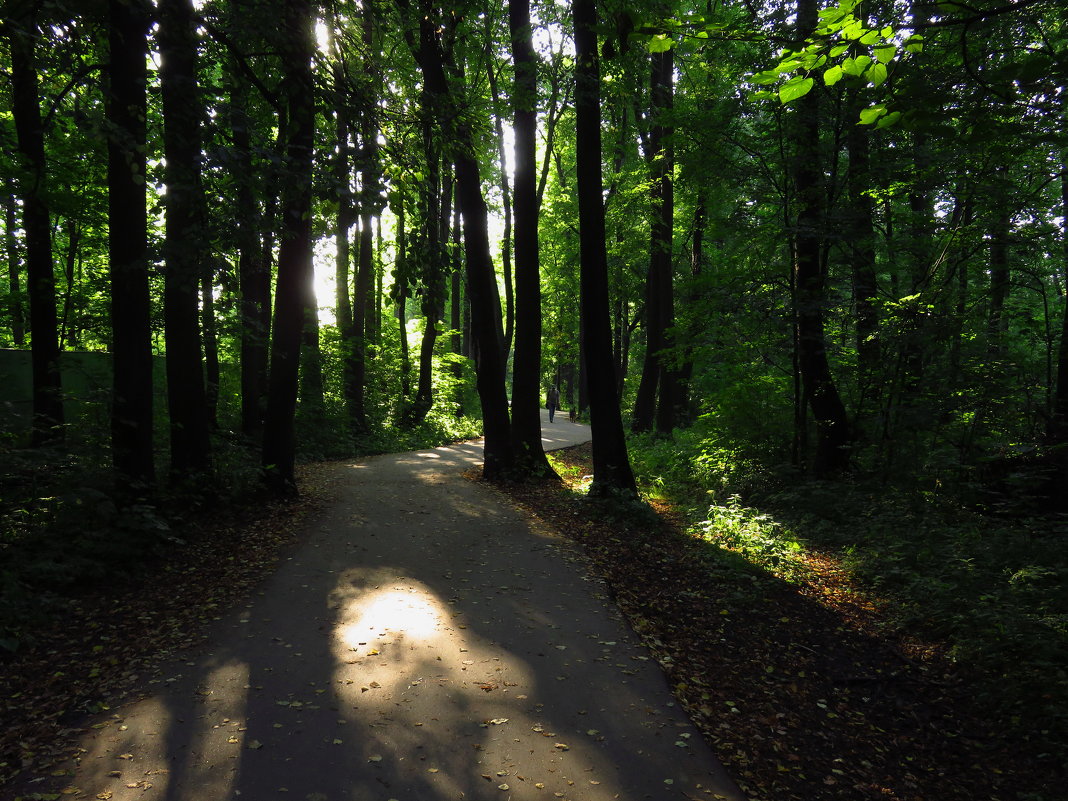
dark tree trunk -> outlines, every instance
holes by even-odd
[[[353,305],[353,412],[354,429],[359,433],[366,433],[369,429],[366,411],[367,366],[370,355],[369,343],[373,340],[372,323],[373,315],[369,317],[368,311],[371,304],[371,288],[374,271],[372,219],[374,211],[371,187],[378,184],[378,128],[374,105],[369,103],[362,109],[361,126],[362,154],[359,253]],[[372,1],[364,4],[362,37],[366,48],[364,72],[368,85],[373,85],[375,71],[372,59],[376,8]]]
[[[673,324],[672,236],[673,232],[673,149],[668,139],[672,131],[664,124],[663,115],[671,110],[673,99],[673,52],[651,53],[650,98],[654,122],[649,136],[646,157],[650,170],[653,217],[651,226],[650,259],[645,288],[645,311],[646,351],[632,421],[632,431],[648,431],[655,424],[658,435],[669,435],[674,427],[677,398],[678,375],[668,360],[668,330]]]
[[[20,189],[22,199],[24,242],[26,257],[30,319],[33,409],[32,441],[35,447],[63,437],[64,413],[59,358],[56,293],[49,208],[46,201],[46,167],[43,128],[39,102],[35,49],[38,28],[33,4],[25,3],[20,18],[7,20],[10,45],[11,105],[19,152],[25,166]]]
[[[994,208],[989,241],[990,299],[987,325],[988,349],[991,354],[998,354],[1002,352],[1007,331],[1007,319],[1005,313],[1005,307],[1010,293],[1010,270],[1008,254],[1008,242],[1010,233],[1011,217],[1007,200],[1008,187],[1006,171],[1002,168],[997,171],[1000,180],[993,188]]]
[[[691,309],[698,308],[699,297],[696,284],[702,273],[704,261],[704,240],[707,224],[707,194],[703,191],[699,191],[694,215],[693,232],[691,243],[690,266],[691,285],[684,303]],[[680,372],[679,389],[680,394],[679,407],[688,424],[695,416],[692,388],[692,381],[694,365],[694,349],[693,342],[698,333],[697,326],[702,324],[691,316],[688,323],[686,350]]]
[[[614,491],[636,496],[636,487],[627,452],[612,364],[604,206],[602,201],[600,86],[600,68],[596,34],[597,13],[595,0],[572,0],[576,57],[576,166],[579,212],[580,244],[580,308],[583,321],[582,348],[585,355],[590,406],[594,478],[590,494],[608,494]]]
[[[302,421],[308,424],[314,430],[323,430],[326,424],[325,413],[325,391],[317,297],[314,288],[314,266],[306,277],[302,292],[304,300],[304,321],[301,338],[300,373],[300,382],[298,412]]]
[[[867,191],[871,188],[870,159],[870,135],[867,127],[854,125],[849,129],[846,142],[849,159],[847,177],[850,234],[848,243],[854,301],[858,380],[861,391],[858,409],[866,408],[865,400],[878,393],[877,372],[881,359],[876,300],[878,288],[876,270],[874,211],[874,201]],[[852,90],[850,106],[855,116],[863,106],[858,91]]]
[[[1066,303],[1062,319],[1060,342],[1057,359],[1055,391],[1051,400],[1052,407],[1046,434],[1047,442],[1059,451],[1053,459],[1059,468],[1050,483],[1048,495],[1057,507],[1063,510],[1068,504],[1068,430],[1068,303]],[[1068,220],[1068,147],[1061,150],[1061,215]],[[1062,275],[1068,288],[1068,231],[1062,230]],[[1062,124],[1068,123],[1068,101],[1062,104]]]
[[[516,302],[515,355],[513,366],[511,435],[517,475],[552,475],[541,441],[540,389],[542,324],[538,232],[536,133],[537,61],[533,45],[529,0],[509,0],[509,18],[515,73],[514,103],[515,169],[514,205],[515,215],[515,280]]]
[[[819,90],[813,90],[797,101],[795,179],[798,210],[796,225],[795,272],[798,363],[805,397],[816,421],[817,443],[813,469],[816,475],[829,475],[844,469],[848,463],[850,437],[846,412],[832,377],[827,357],[824,327],[824,308],[826,301],[826,278],[821,260],[824,201],[823,175],[820,156],[820,115]],[[799,40],[814,30],[817,17],[816,0],[798,0]]]
[[[476,349],[477,384],[482,410],[485,440],[484,451],[484,477],[489,480],[499,480],[507,476],[513,465],[507,397],[505,386],[506,365],[502,357],[503,345],[500,305],[488,234],[488,210],[482,193],[474,139],[470,126],[461,119],[449,119],[447,129],[457,147],[456,168],[458,203],[464,219],[465,256],[468,290],[471,301],[471,320],[473,344]],[[425,3],[420,15],[418,47],[413,48],[428,90],[437,98],[437,108],[452,110],[460,108],[446,78],[432,11]],[[407,0],[397,0],[403,9],[407,7]]]
[[[424,152],[427,174],[420,188],[422,224],[419,249],[423,280],[421,309],[424,319],[424,329],[421,342],[415,398],[402,415],[406,425],[414,427],[422,422],[432,407],[433,352],[439,332],[437,324],[441,313],[441,300],[444,290],[445,257],[443,250],[441,178],[441,145],[434,127],[436,96],[425,87],[422,100]],[[451,181],[449,192],[451,200]]]
[[[671,139],[673,130],[663,118],[672,111],[674,66],[673,49],[652,55],[651,96],[653,109],[656,116],[650,137],[654,158],[652,174],[653,182],[652,193],[654,216],[652,230],[651,252],[656,264],[653,270],[659,286],[657,294],[660,305],[659,315],[661,327],[660,339],[663,349],[657,358],[660,372],[656,422],[656,431],[661,436],[670,436],[676,424],[679,398],[679,373],[671,350],[674,344],[673,328],[674,324],[673,230],[674,226],[674,151]]]
[[[18,226],[16,197],[17,189],[14,179],[7,177],[4,185],[5,247],[8,266],[8,308],[13,345],[17,348],[23,348],[25,344],[25,319],[22,296],[20,271],[21,265],[17,240],[15,232]]]
[[[155,477],[153,451],[153,366],[151,346],[151,307],[148,268],[146,177],[147,56],[151,5],[146,1],[110,0],[108,91],[105,105],[110,134],[108,141],[108,208],[113,378],[113,394],[111,414],[111,445],[116,487],[133,489],[153,483]]]
[[[166,203],[164,319],[167,349],[167,376],[172,475],[178,478],[210,469],[211,461],[199,315],[198,294],[207,248],[201,181],[201,131],[203,107],[197,87],[197,49],[192,0],[160,0],[159,11],[160,82],[163,101]]]
[[[295,445],[294,422],[298,385],[301,337],[305,321],[305,289],[312,276],[311,202],[314,130],[314,87],[311,63],[314,53],[314,7],[310,0],[285,0],[282,22],[283,89],[288,111],[282,205],[281,247],[279,252],[268,403],[264,431],[262,459],[268,484],[278,494],[295,492]]]
[[[254,436],[261,434],[266,403],[268,345],[270,334],[271,301],[270,240],[268,235],[261,243],[260,228],[264,223],[269,232],[274,223],[273,214],[263,216],[255,194],[261,182],[252,160],[251,120],[248,113],[246,80],[237,64],[231,63],[228,79],[230,83],[231,133],[233,141],[234,175],[236,202],[236,237],[238,253],[238,279],[240,298],[241,429],[245,435]],[[242,10],[240,0],[231,0],[229,11],[231,36],[239,30]]]

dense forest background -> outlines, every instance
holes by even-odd
[[[792,553],[808,546],[835,553],[880,593],[901,598],[898,623],[926,628],[959,659],[987,671],[989,696],[1007,723],[1049,744],[1068,730],[1064,525],[1068,491],[1068,8],[1057,0],[643,3],[468,0],[446,8],[421,0],[98,0],[91,2],[4,0],[0,58],[1,228],[0,347],[30,351],[31,366],[5,368],[3,547],[10,553],[34,531],[74,525],[108,534],[162,537],[166,501],[227,497],[264,480],[275,495],[294,492],[296,458],[339,457],[486,435],[486,478],[518,479],[552,472],[541,449],[539,412],[550,384],[594,427],[592,493],[626,502],[636,489],[669,495],[689,510],[696,530],[787,574]],[[11,610],[58,576],[0,568]],[[89,352],[110,354],[95,384],[75,377]],[[20,636],[14,622],[0,634],[12,649]]]

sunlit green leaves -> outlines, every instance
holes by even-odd
[[[873,52],[875,60],[883,64],[889,63],[897,54],[897,47],[893,45],[885,45],[883,46],[874,48]]]
[[[824,86],[835,86],[849,75],[852,86],[865,85],[877,89],[888,81],[901,58],[906,54],[913,55],[923,51],[923,36],[911,35],[902,43],[902,35],[891,24],[876,28],[869,27],[865,18],[853,15],[857,0],[844,0],[837,5],[819,10],[817,28],[801,50],[784,50],[779,56],[779,62],[772,68],[755,73],[749,80],[761,86],[780,85],[777,94],[782,103],[788,103],[811,91],[816,73],[822,70]],[[889,116],[885,112],[862,124],[870,124]],[[767,97],[762,90],[759,97]],[[880,125],[893,124],[882,121]]]
[[[779,97],[782,103],[787,103],[806,95],[812,88],[814,83],[813,79],[808,77],[796,76],[785,83],[779,90]]]
[[[657,34],[649,39],[647,46],[650,53],[656,53],[665,52],[671,49],[673,45],[672,39],[666,34]]]

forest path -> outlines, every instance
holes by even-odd
[[[207,647],[166,669],[147,697],[122,707],[85,738],[83,759],[66,781],[88,798],[201,801],[243,798],[253,801],[361,801],[530,800],[743,799],[675,701],[657,664],[646,655],[572,545],[528,521],[488,487],[463,479],[462,471],[481,462],[481,443],[466,444],[340,463],[329,470],[337,499],[309,520],[302,544],[248,602],[223,616],[209,634]],[[590,430],[559,417],[551,424],[543,418],[546,449],[584,442]]]

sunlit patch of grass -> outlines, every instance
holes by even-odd
[[[585,494],[589,489],[592,479],[592,475],[587,474],[586,466],[569,455],[568,450],[553,451],[546,454],[550,464],[567,487],[576,494]]]
[[[691,535],[739,554],[755,565],[768,571],[777,577],[792,583],[798,583],[810,577],[812,573],[804,546],[789,531],[769,515],[742,505],[739,496],[731,495],[725,504],[714,504],[708,508],[707,517],[688,528]]]

